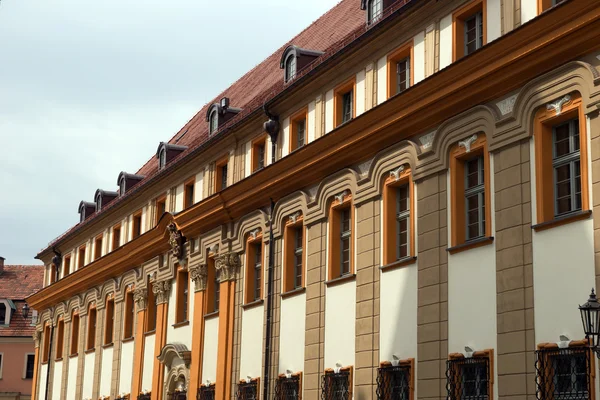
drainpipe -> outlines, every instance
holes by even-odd
[[[54,327],[52,323],[50,330],[51,328],[50,335],[50,340],[48,344],[49,348],[49,353],[48,357],[47,370],[46,382],[45,393],[45,398],[43,399],[47,400],[48,399],[49,389],[50,371],[51,361],[52,351],[53,339]],[[44,347],[43,350],[45,351]]]
[[[264,381],[263,388],[263,400],[269,400],[270,376],[271,343],[272,329],[273,300],[274,272],[274,249],[273,226],[274,203],[271,198],[269,224],[269,257],[267,281],[266,312],[266,323],[264,367],[263,377]],[[276,145],[280,126],[278,116],[273,115],[268,111],[266,106],[263,106],[265,113],[270,119],[264,123],[264,128],[270,136],[272,145],[272,152],[271,163],[274,163],[276,159]]]

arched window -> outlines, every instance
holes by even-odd
[[[285,81],[288,82],[296,77],[296,58],[294,55],[290,55],[287,59],[285,65]]]
[[[122,177],[119,182],[119,192],[121,196],[125,194],[126,190],[126,181],[124,177]]]
[[[209,134],[212,134],[216,132],[218,128],[218,115],[216,110],[215,110],[210,114],[209,123]]]
[[[382,11],[382,1],[384,0],[370,0],[368,6],[368,19],[369,23],[371,23],[375,22],[381,17]]]
[[[162,148],[159,153],[159,169],[163,169],[166,165],[166,150],[163,148]]]

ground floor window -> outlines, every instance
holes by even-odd
[[[296,374],[288,376],[284,375],[280,375],[276,381],[275,392],[275,400],[296,400],[301,399],[301,393],[302,387],[300,374]]]
[[[376,392],[378,400],[410,400],[413,386],[412,373],[412,368],[413,364],[412,360],[399,362],[396,366],[388,362],[382,363],[377,372],[377,390]]]
[[[480,352],[480,354],[475,353],[474,355],[468,358],[461,355],[455,356],[451,356],[447,363],[447,372],[446,370],[448,398],[450,400],[485,400],[493,398],[491,387],[490,371],[491,357],[489,352]]]
[[[322,379],[322,400],[350,400],[352,397],[352,368],[343,368],[338,371],[335,371],[330,369],[325,371],[325,374]]]
[[[215,384],[210,384],[212,385],[205,385],[201,386],[198,390],[197,396],[197,400],[215,400]]]
[[[259,379],[253,379],[249,381],[243,380],[238,383],[237,393],[236,400],[257,400],[260,398],[259,393]]]
[[[536,371],[537,375],[536,384],[536,394],[538,399],[559,400],[565,399],[574,400],[586,400],[592,398],[590,394],[591,374],[592,369],[591,364],[593,359],[590,355],[590,350],[586,347],[573,347],[561,349],[554,346],[539,349],[536,353]]]

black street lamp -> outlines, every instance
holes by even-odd
[[[26,302],[22,309],[22,315],[24,319],[28,319],[27,318],[29,314],[29,311],[30,309],[27,303]]]
[[[598,342],[600,334],[600,304],[595,293],[593,287],[588,301],[584,305],[580,305],[579,308],[582,319],[583,329],[587,339],[588,339],[590,348],[595,352],[599,359],[600,357],[600,350],[598,347]]]

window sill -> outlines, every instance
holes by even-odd
[[[133,335],[132,337],[130,337],[122,339],[121,343],[122,341],[122,343],[126,343],[130,342],[134,340],[134,339]]]
[[[70,354],[69,357],[70,359],[78,357],[78,353],[72,353],[74,354]]]
[[[114,344],[113,342],[105,344],[101,347],[104,349],[111,348],[115,345]]]
[[[409,257],[405,257],[394,262],[386,265],[380,266],[380,270],[383,272],[384,271],[394,270],[394,269],[409,265],[416,263],[418,257],[410,256]]]
[[[148,331],[144,333],[144,336],[147,337],[155,334],[156,332],[156,330],[150,330],[152,331]]]
[[[325,282],[325,285],[329,287],[335,286],[341,284],[352,281],[355,281],[356,275],[357,274],[348,274],[343,276],[335,278]]]
[[[204,319],[210,319],[214,317],[218,317],[219,313],[218,309],[217,311],[212,312],[204,315]]]
[[[172,325],[173,328],[177,328],[185,326],[188,326],[190,322],[188,321],[190,320],[186,320],[186,321],[179,322]]]
[[[292,297],[300,294],[305,293],[306,289],[305,287],[299,287],[301,288],[294,289],[281,294],[282,295],[280,295],[282,299]]]
[[[469,241],[453,247],[447,248],[447,251],[451,254],[455,254],[460,252],[469,250],[475,248],[485,246],[490,244],[494,242],[494,237],[484,237]]]
[[[47,360],[45,361],[41,361],[41,365],[48,365],[49,363],[49,361]]]
[[[251,309],[259,306],[263,304],[264,300],[263,299],[259,299],[254,301],[253,301],[246,304],[242,305],[242,308],[245,310]]]
[[[95,352],[95,346],[94,348],[88,349],[84,351],[84,354],[90,354]]]
[[[592,210],[588,210],[584,211],[580,211],[567,215],[555,218],[549,221],[548,221],[534,225],[531,228],[537,232],[552,228],[558,226],[564,225],[573,222],[588,219],[592,214]]]
[[[55,358],[54,362],[59,362],[63,361],[63,358],[61,357],[57,358]]]

